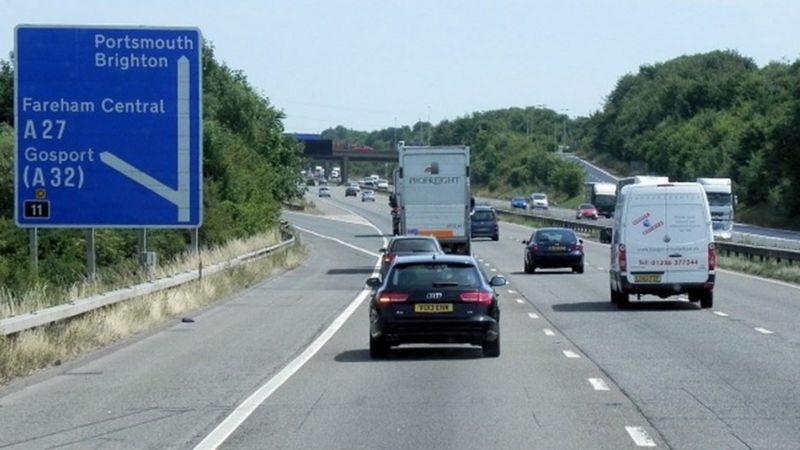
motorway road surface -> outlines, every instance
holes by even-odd
[[[374,269],[385,236],[364,221],[374,222],[383,233],[391,228],[386,202],[362,203],[334,187],[333,199],[315,200],[328,216],[288,213],[284,216],[300,228],[310,256],[302,267],[259,284],[193,316],[196,323],[172,323],[141,336],[14,383],[0,391],[0,448],[185,448],[221,444],[221,448],[604,448],[800,448],[800,325],[800,288],[727,272],[720,273],[714,310],[701,310],[686,301],[645,301],[621,312],[608,303],[607,246],[586,241],[587,271],[582,275],[550,270],[532,275],[522,274],[522,244],[532,230],[518,225],[502,224],[500,242],[478,241],[474,247],[487,275],[504,274],[511,283],[499,290],[501,296],[502,356],[482,359],[480,349],[467,346],[413,346],[397,348],[387,360],[371,361],[367,349],[368,318],[362,285]]]

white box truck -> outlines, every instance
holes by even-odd
[[[402,141],[398,143],[398,157],[399,163],[396,178],[395,188],[400,214],[400,235],[428,235],[436,237],[445,251],[449,253],[470,254],[470,214],[471,210],[469,172],[470,151],[468,146],[406,146]]]
[[[690,301],[699,302],[702,308],[713,307],[713,291],[715,283],[716,253],[712,232],[710,211],[704,190],[698,183],[667,183],[658,185],[632,184],[625,187],[619,192],[611,245],[610,282],[610,299],[620,307],[627,306],[630,295],[656,295],[663,298],[680,294],[687,294]]]
[[[617,185],[613,183],[591,182],[586,184],[586,202],[593,204],[597,210],[599,215],[609,218],[613,216],[616,203],[616,197]]]
[[[730,178],[697,178],[696,180],[705,190],[710,209],[713,229],[715,238],[730,239],[732,234],[734,223],[734,210],[735,198],[732,193],[732,183]]]

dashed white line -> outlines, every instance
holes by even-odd
[[[713,311],[713,315],[714,314],[721,317],[727,317],[730,316],[726,313],[719,311]]]
[[[484,259],[478,259],[479,262],[484,262]]]
[[[517,292],[514,290],[510,290],[510,289],[506,291],[510,294],[514,294]]]
[[[548,336],[555,336],[555,334],[551,329],[547,329],[547,328],[543,330],[544,334]]]
[[[564,350],[563,353],[567,358],[580,358],[580,355],[570,350]]]
[[[489,267],[491,265],[488,263],[484,263],[484,265],[485,267]]]
[[[628,433],[636,445],[640,447],[656,447],[655,441],[651,438],[643,427],[633,426],[626,426],[625,428]]]
[[[498,269],[494,268],[489,269],[493,272],[497,272],[497,270]]]
[[[539,316],[537,314],[533,313],[528,313],[528,316],[532,319],[539,319]]]
[[[758,327],[756,327],[755,330],[760,333],[765,334],[773,334],[774,332],[764,328]]]
[[[588,378],[589,383],[590,383],[595,391],[609,391],[610,389],[604,380],[600,378]]]
[[[524,300],[522,299],[518,299],[520,298],[516,299],[516,302],[520,304],[524,304]]]

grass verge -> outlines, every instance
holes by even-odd
[[[800,265],[797,264],[791,265],[785,262],[778,263],[774,261],[756,262],[743,257],[726,256],[718,254],[717,263],[720,268],[743,273],[786,282],[800,284]],[[501,221],[539,228],[549,226],[551,226],[542,221],[531,218],[517,216],[506,214],[501,214]],[[583,234],[584,237],[594,237],[596,240],[597,236]]]
[[[230,270],[221,272],[187,284],[100,309],[70,320],[22,332],[12,336],[0,336],[0,386],[13,379],[51,365],[59,365],[64,361],[143,331],[153,328],[162,323],[211,304],[227,296],[299,265],[305,256],[305,251],[298,238],[294,245],[268,256]],[[225,259],[264,247],[263,241],[275,241],[271,234],[240,241],[236,241],[210,252],[209,259],[227,255]],[[175,264],[191,263],[191,256]],[[208,260],[204,257],[204,264],[209,264]]]

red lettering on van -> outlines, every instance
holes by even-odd
[[[649,217],[650,217],[650,213],[648,212],[643,215],[639,217],[632,222],[632,225],[637,225]]]

